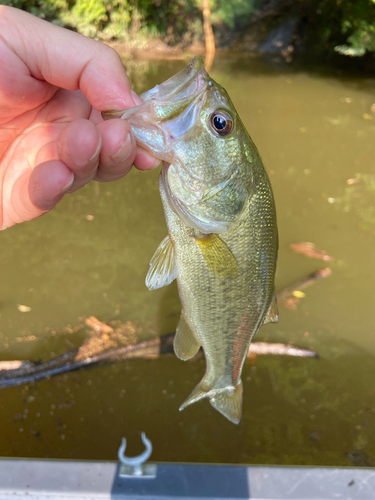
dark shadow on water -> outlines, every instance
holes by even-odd
[[[351,88],[366,90],[372,90],[374,85],[375,73],[375,69],[366,69],[361,62],[350,58],[335,58],[331,61],[327,61],[314,57],[298,56],[290,63],[286,62],[285,58],[281,55],[273,54],[241,53],[227,53],[216,57],[213,68],[213,73],[223,71],[231,73],[234,75],[240,73],[249,74],[249,71],[252,76],[260,76],[295,75],[303,73],[324,78],[331,78],[340,81]]]
[[[178,294],[177,284],[175,280],[174,282],[164,288],[164,292],[160,301],[158,312],[156,320],[158,328],[160,335],[164,335],[175,331],[180,316],[181,306]]]

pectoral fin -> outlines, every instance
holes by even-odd
[[[177,274],[174,259],[174,250],[169,235],[165,238],[164,238],[158,247],[150,262],[150,268],[146,277],[146,285],[150,291],[152,290],[160,288],[170,284],[177,276]]]
[[[274,292],[273,298],[271,304],[263,322],[263,324],[272,323],[277,323],[279,320],[279,315],[277,301],[276,297],[276,293]]]
[[[212,233],[201,237],[194,237],[208,267],[213,273],[216,273],[224,277],[232,277],[238,274],[239,270],[238,265],[231,251],[223,240],[216,234]]]
[[[193,357],[198,351],[200,347],[200,344],[191,330],[184,317],[184,313],[182,312],[176,331],[176,334],[174,340],[174,350],[177,357],[182,360],[187,360]]]

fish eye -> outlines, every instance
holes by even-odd
[[[210,123],[212,128],[220,135],[226,135],[232,131],[233,125],[233,118],[227,112],[220,110],[216,110],[218,111],[213,112],[210,119]]]

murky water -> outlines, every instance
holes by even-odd
[[[280,322],[263,327],[256,340],[276,341],[314,349],[320,354],[320,360],[265,356],[257,358],[255,367],[246,362],[244,369],[244,410],[241,424],[235,427],[203,400],[180,413],[177,408],[204,374],[204,359],[184,363],[171,355],[155,360],[133,360],[71,373],[34,384],[0,391],[0,456],[99,459],[114,459],[122,436],[128,437],[129,455],[141,452],[140,432],[144,430],[154,445],[153,460],[268,464],[375,465],[375,290],[375,117],[370,108],[375,101],[373,80],[281,68],[252,58],[216,59],[211,75],[227,89],[263,158],[271,179],[277,204],[280,239],[277,284],[278,289],[328,264],[293,253],[288,244],[299,241],[311,241],[334,257],[331,276],[307,289],[296,310],[280,309]],[[176,327],[180,306],[175,284],[150,293],[143,284],[150,257],[167,231],[157,188],[158,172],[133,172],[127,178],[112,184],[92,184],[65,199],[56,210],[38,220],[1,232],[0,269],[0,359],[50,359],[80,344],[86,338],[82,318],[93,315],[102,320],[132,321],[138,326],[141,339],[170,332]],[[152,87],[183,67],[183,62],[125,63],[138,91]],[[19,304],[32,309],[21,313]]]

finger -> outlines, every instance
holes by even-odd
[[[95,177],[99,162],[99,157],[101,146],[101,137],[95,125],[88,120],[81,119],[70,123],[64,128],[60,134],[56,145],[59,158],[74,173],[74,181],[68,192],[72,192],[85,185]]]
[[[72,183],[74,179],[72,172],[60,160],[52,160],[40,164],[31,171],[24,172],[17,180],[13,186],[9,202],[2,225],[2,229],[4,229],[18,223],[34,219],[38,217],[54,207],[61,199]]]
[[[40,164],[32,171],[29,182],[28,191],[28,195],[25,199],[29,198],[32,205],[42,212],[50,210],[58,203],[71,186],[74,180],[74,175],[64,163],[58,160],[52,160]]]
[[[104,121],[101,115],[101,112],[91,107],[90,115],[89,115],[88,119],[93,123],[96,125]]]
[[[62,124],[83,118],[84,119],[91,119],[92,111],[92,107],[85,96],[83,95],[81,91],[71,91],[60,88],[58,89],[53,98],[38,114],[38,120],[46,122],[54,122]]]
[[[125,121],[120,119],[116,119],[109,121],[104,121],[97,125],[97,129],[101,135],[102,139],[102,145],[101,149],[99,167],[94,179],[100,181],[105,182],[117,180],[127,174],[131,169],[136,153],[136,145],[135,140],[131,132],[129,124]]]
[[[5,121],[10,120],[19,115],[19,106],[24,110],[35,108],[52,97],[58,88],[44,81],[41,81],[31,77],[28,69],[25,64],[1,38],[1,9],[0,11],[0,79],[1,83],[0,102],[0,120]]]
[[[157,159],[153,156],[147,151],[139,146],[138,145],[136,156],[134,160],[134,165],[137,169],[142,170],[148,170],[156,168],[161,163],[159,159]]]
[[[0,40],[2,37],[1,33],[7,33],[4,41],[17,55],[21,59],[33,78],[60,87],[70,90],[76,90],[81,89],[93,107],[101,111],[109,109],[124,109],[135,105],[134,97],[131,93],[131,87],[120,58],[115,50],[106,45],[69,30],[64,29],[17,9],[0,6]]]

